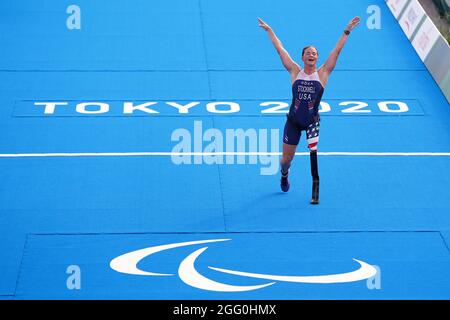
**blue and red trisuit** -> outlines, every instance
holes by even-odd
[[[306,138],[308,147],[310,151],[311,174],[313,179],[313,187],[311,204],[319,204],[319,180],[317,158],[317,147],[319,138],[320,122],[319,108],[324,89],[322,85],[317,71],[309,75],[302,70],[298,74],[292,86],[292,101],[284,129],[283,142],[290,145],[298,145],[302,131],[306,131]],[[282,174],[281,187],[286,193],[289,189],[289,183],[287,179],[289,164],[287,168],[282,168]]]
[[[317,71],[310,75],[309,75],[302,70],[298,73],[297,77],[292,86],[292,101],[284,129],[283,142],[292,145],[298,145],[301,135],[301,131],[306,131],[306,135],[308,147],[311,151],[316,151],[319,138],[320,122],[319,108],[324,89],[320,81],[319,76]]]

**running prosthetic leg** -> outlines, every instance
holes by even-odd
[[[319,181],[318,168],[317,155],[317,151],[313,151],[311,152],[310,153],[311,173],[313,179],[312,192],[311,204],[319,204]]]
[[[319,180],[317,179],[318,180],[313,180],[312,193],[312,198],[310,203],[314,205],[319,204]]]

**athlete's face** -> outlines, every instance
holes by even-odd
[[[316,65],[318,58],[318,54],[316,48],[312,47],[308,47],[304,52],[302,58],[302,60],[306,66],[307,65],[313,67]]]

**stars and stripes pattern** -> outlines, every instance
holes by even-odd
[[[319,122],[315,122],[308,126],[306,133],[307,135],[307,141],[308,147],[310,151],[316,151],[317,149],[318,142],[319,138],[319,134],[320,124]]]

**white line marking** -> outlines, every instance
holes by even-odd
[[[154,156],[186,156],[281,156],[282,152],[184,152],[186,153],[178,152],[105,152],[101,153],[20,153],[0,154],[0,158],[14,158],[37,157],[130,157],[147,156],[145,157]],[[318,154],[322,156],[427,156],[450,157],[450,152],[319,152]],[[309,155],[309,152],[296,152],[296,156],[305,156]]]

